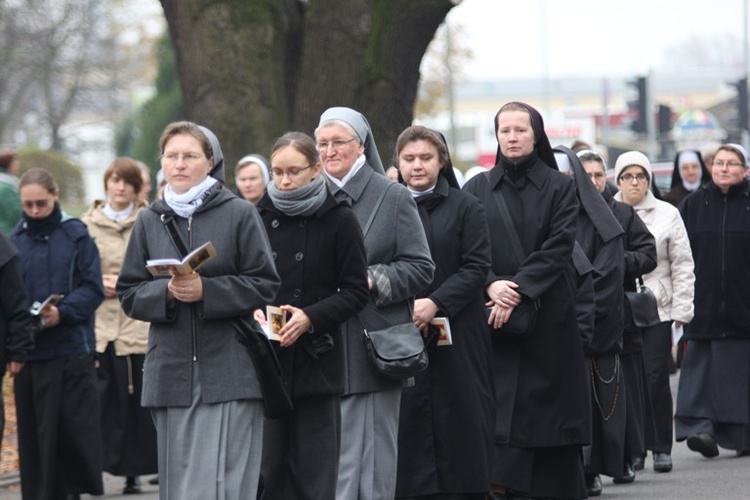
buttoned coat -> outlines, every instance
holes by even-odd
[[[250,316],[256,308],[263,308],[272,301],[280,285],[280,280],[275,270],[267,237],[260,218],[254,206],[239,198],[217,183],[203,202],[189,219],[178,216],[161,199],[139,214],[128,245],[116,290],[125,313],[134,318],[151,323],[146,357],[144,363],[142,405],[149,407],[189,406],[191,402],[193,363],[199,364],[202,403],[216,403],[244,399],[259,399],[261,395],[254,366],[245,346],[241,344],[230,321],[233,317]],[[217,256],[204,264],[198,271],[203,287],[203,300],[195,303],[167,302],[167,278],[154,278],[145,267],[146,260],[160,258],[180,258],[161,219],[162,215],[173,215],[189,251],[209,241],[214,245]]]
[[[546,165],[534,155],[528,173],[515,186],[501,163],[489,171],[489,175],[477,175],[464,185],[464,190],[475,195],[485,208],[491,243],[492,265],[485,285],[504,278],[519,284],[518,292],[531,299],[539,299],[541,303],[536,327],[533,333],[525,339],[492,338],[493,362],[497,408],[495,441],[517,447],[545,447],[587,444],[590,439],[591,408],[587,389],[588,383],[575,308],[576,284],[572,255],[575,241],[578,206],[575,189],[571,179]],[[500,190],[505,199],[526,257],[520,267],[509,241],[509,234],[493,196],[493,190]]]
[[[427,287],[433,279],[434,266],[415,203],[405,187],[394,183],[383,175],[377,174],[369,164],[365,163],[357,173],[341,188],[334,184],[328,185],[332,193],[337,199],[344,195],[351,200],[352,208],[361,227],[365,226],[384,190],[389,189],[364,238],[367,255],[368,270],[371,278],[377,273],[387,279],[388,289],[376,287],[371,291],[368,304],[358,317],[350,318],[344,327],[345,345],[345,395],[387,390],[399,387],[402,382],[386,380],[376,376],[368,362],[361,319],[369,329],[378,329],[393,325],[412,321],[411,303],[415,295]]]
[[[368,300],[367,270],[366,255],[360,227],[352,210],[344,204],[338,204],[328,192],[328,197],[321,208],[311,217],[284,215],[275,207],[267,193],[257,205],[269,238],[277,271],[282,279],[281,286],[273,302],[274,306],[291,305],[302,309],[310,319],[313,326],[290,347],[282,347],[274,342],[285,379],[291,388],[293,397],[320,395],[340,394],[344,387],[344,351],[341,324],[364,308]]]

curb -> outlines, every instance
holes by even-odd
[[[20,472],[8,472],[10,473],[0,474],[0,488],[4,488],[10,486],[20,483]]]

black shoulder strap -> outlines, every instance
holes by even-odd
[[[508,232],[510,241],[520,265],[525,260],[525,256],[516,228],[512,222],[508,207],[499,189],[495,190],[490,186],[490,191],[497,206],[502,218]],[[485,175],[489,185],[489,170]]]
[[[363,229],[363,237],[366,235],[380,207],[381,206],[388,191],[392,187],[392,183],[391,185],[387,186],[380,196],[375,205],[373,210],[370,215]]]
[[[185,257],[189,253],[186,245],[177,227],[176,222],[173,215],[162,214],[160,218],[168,233],[171,240],[181,257]]]

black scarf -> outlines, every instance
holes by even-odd
[[[30,218],[24,212],[23,217],[29,236],[34,237],[45,237],[51,234],[59,224],[62,218],[62,212],[58,203],[56,201],[54,208],[50,215],[44,218],[38,219]]]

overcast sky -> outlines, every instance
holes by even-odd
[[[474,59],[466,64],[462,73],[471,80],[484,80],[543,77],[547,71],[550,77],[623,75],[649,72],[664,65],[667,49],[685,45],[689,39],[699,37],[707,43],[734,40],[737,56],[731,69],[742,72],[741,50],[744,4],[746,0],[464,0],[448,15],[448,21],[462,26],[464,38],[462,44],[473,51]],[[543,49],[545,40],[548,48],[545,57]],[[546,30],[546,38],[541,35]]]

